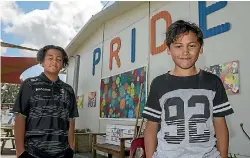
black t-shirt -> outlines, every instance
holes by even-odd
[[[157,77],[152,81],[149,94],[145,108],[144,108],[142,116],[147,119],[154,122],[158,122],[161,124],[161,128],[157,135],[158,141],[157,154],[161,155],[160,157],[166,154],[170,157],[184,157],[188,155],[191,157],[201,157],[205,156],[210,157],[216,157],[217,154],[216,150],[212,150],[216,142],[215,133],[213,123],[213,117],[223,117],[233,113],[233,110],[230,105],[222,82],[218,76],[202,70],[197,74],[192,76],[180,77],[171,75],[167,73]]]
[[[43,73],[39,76],[35,77],[25,80],[22,84],[14,106],[13,111],[22,115],[26,117],[25,138],[25,150],[35,157],[49,157],[54,156],[59,157],[63,156],[64,150],[69,147],[68,140],[69,120],[74,118],[79,117],[76,101],[75,95],[72,87],[62,81],[58,77],[58,80],[54,82],[48,79],[46,75]]]

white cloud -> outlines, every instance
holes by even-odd
[[[101,10],[103,6],[99,0],[81,1],[83,0],[75,0],[71,1],[56,1],[50,2],[49,8],[44,10],[34,10],[25,14],[17,5],[14,1],[0,1],[0,10],[1,20],[6,26],[3,31],[6,33],[11,33],[24,39],[22,46],[38,49],[48,44],[52,44],[61,46],[66,47],[67,45],[74,37],[89,19],[94,15]],[[43,70],[42,66],[36,65],[24,71],[20,77],[24,80],[29,77],[35,76],[40,74]],[[20,50],[20,52],[23,56],[30,57],[36,57],[36,52],[25,50]],[[65,75],[60,75],[61,79],[65,81]],[[2,52],[6,52],[6,48],[2,48]]]
[[[36,57],[37,53],[37,51],[33,51],[21,49],[20,52],[24,57]],[[20,45],[22,46],[35,49],[39,49],[39,47],[33,44],[29,43],[25,43]]]
[[[38,49],[45,45],[50,44],[58,45],[64,47],[70,42],[77,33],[92,16],[101,10],[103,6],[99,0],[93,0],[87,1],[76,0],[72,1],[55,1],[51,2],[49,8],[46,10],[34,10],[27,13],[23,13],[21,9],[17,6],[15,2],[8,1],[2,2],[0,6],[2,18],[2,22],[9,25],[4,29],[4,33],[13,33],[14,35],[22,37],[24,40],[23,46],[26,46]],[[22,49],[21,53],[26,56],[34,56],[36,53],[29,51],[23,51]]]
[[[13,1],[1,1],[0,4],[0,9],[1,21],[6,24],[6,23],[10,23],[15,20],[21,15],[24,13],[18,8],[17,4]]]

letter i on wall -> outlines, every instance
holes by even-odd
[[[136,38],[136,30],[134,27],[131,32],[132,32],[131,35],[131,62],[134,63],[135,61],[135,52],[136,40],[135,42]]]

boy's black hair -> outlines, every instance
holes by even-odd
[[[169,49],[171,44],[171,43],[175,42],[180,35],[182,35],[187,32],[192,32],[196,35],[197,39],[202,47],[203,43],[203,34],[200,28],[194,23],[189,22],[182,20],[178,20],[170,25],[167,32],[166,33],[166,43]]]
[[[63,68],[67,67],[68,65],[68,56],[66,52],[62,47],[53,45],[47,45],[45,46],[38,51],[37,56],[37,60],[40,64],[41,63],[43,62],[47,52],[49,49],[54,49],[58,50],[62,53],[63,61]]]

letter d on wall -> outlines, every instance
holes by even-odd
[[[93,53],[93,62],[92,71],[93,77],[95,74],[95,66],[100,62],[101,54],[101,49],[100,48],[96,48]],[[96,57],[96,53],[97,55],[97,60]]]

